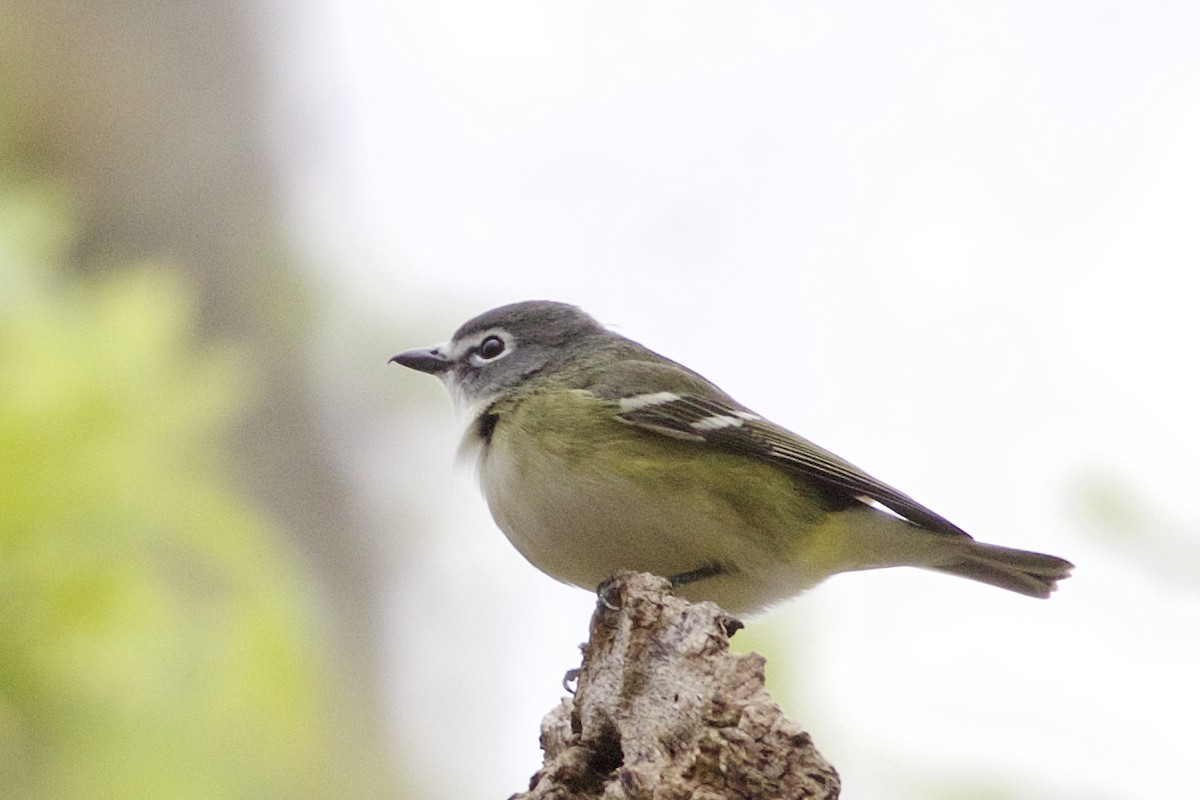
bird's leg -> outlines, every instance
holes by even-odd
[[[725,568],[717,564],[710,564],[699,568],[685,572],[675,574],[667,577],[673,588],[677,588],[703,579],[717,576],[726,572]]]
[[[614,575],[607,578],[597,586],[596,593],[600,602],[610,611],[617,611],[620,607],[609,600],[618,577]]]

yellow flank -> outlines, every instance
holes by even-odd
[[[571,472],[574,486],[626,484],[631,497],[638,493],[660,502],[661,515],[645,515],[645,536],[664,536],[662,518],[676,518],[691,529],[666,533],[687,537],[687,551],[733,566],[744,563],[758,571],[796,573],[793,582],[808,585],[846,567],[846,522],[826,511],[822,498],[797,478],[749,456],[715,450],[705,444],[640,430],[615,418],[613,404],[582,390],[521,394],[493,409],[501,417],[491,449],[504,451],[513,468],[526,475],[549,468]],[[527,551],[511,529],[505,531],[534,564],[549,555]],[[632,528],[642,524],[632,507],[623,524]],[[680,572],[700,568],[706,564],[681,562],[674,568]],[[629,568],[653,570],[662,565],[630,563]],[[635,559],[641,544],[634,541],[629,556]],[[502,498],[488,497],[495,513]],[[545,486],[562,476],[547,475]],[[573,583],[572,576],[555,575]],[[505,528],[502,511],[497,518]]]

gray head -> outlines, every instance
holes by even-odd
[[[524,301],[495,308],[468,321],[457,330],[449,342],[434,347],[410,350],[394,356],[391,360],[404,366],[438,376],[445,382],[460,407],[471,408],[489,402],[499,394],[552,364],[570,358],[577,345],[593,337],[613,336],[592,317],[575,306],[551,301]]]

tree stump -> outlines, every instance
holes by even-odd
[[[642,573],[621,573],[603,587],[591,624],[581,667],[567,675],[578,682],[573,698],[565,698],[542,721],[543,767],[532,777],[529,792],[513,795],[511,800],[777,800],[789,799],[831,800],[839,796],[840,782],[835,770],[820,756],[807,733],[785,716],[763,688],[765,660],[759,654],[731,654],[727,640],[742,625],[711,602],[689,603],[672,595],[668,580]]]

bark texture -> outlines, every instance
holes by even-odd
[[[835,771],[817,752],[809,735],[785,716],[763,688],[765,660],[757,654],[731,654],[727,639],[742,625],[711,602],[689,603],[672,595],[668,581],[646,574],[624,573],[604,588],[592,619],[581,668],[568,675],[578,681],[577,690],[544,718],[541,732],[544,766],[532,777],[530,791],[513,796],[512,800],[743,800],[799,798],[825,800],[839,797],[840,782]]]

